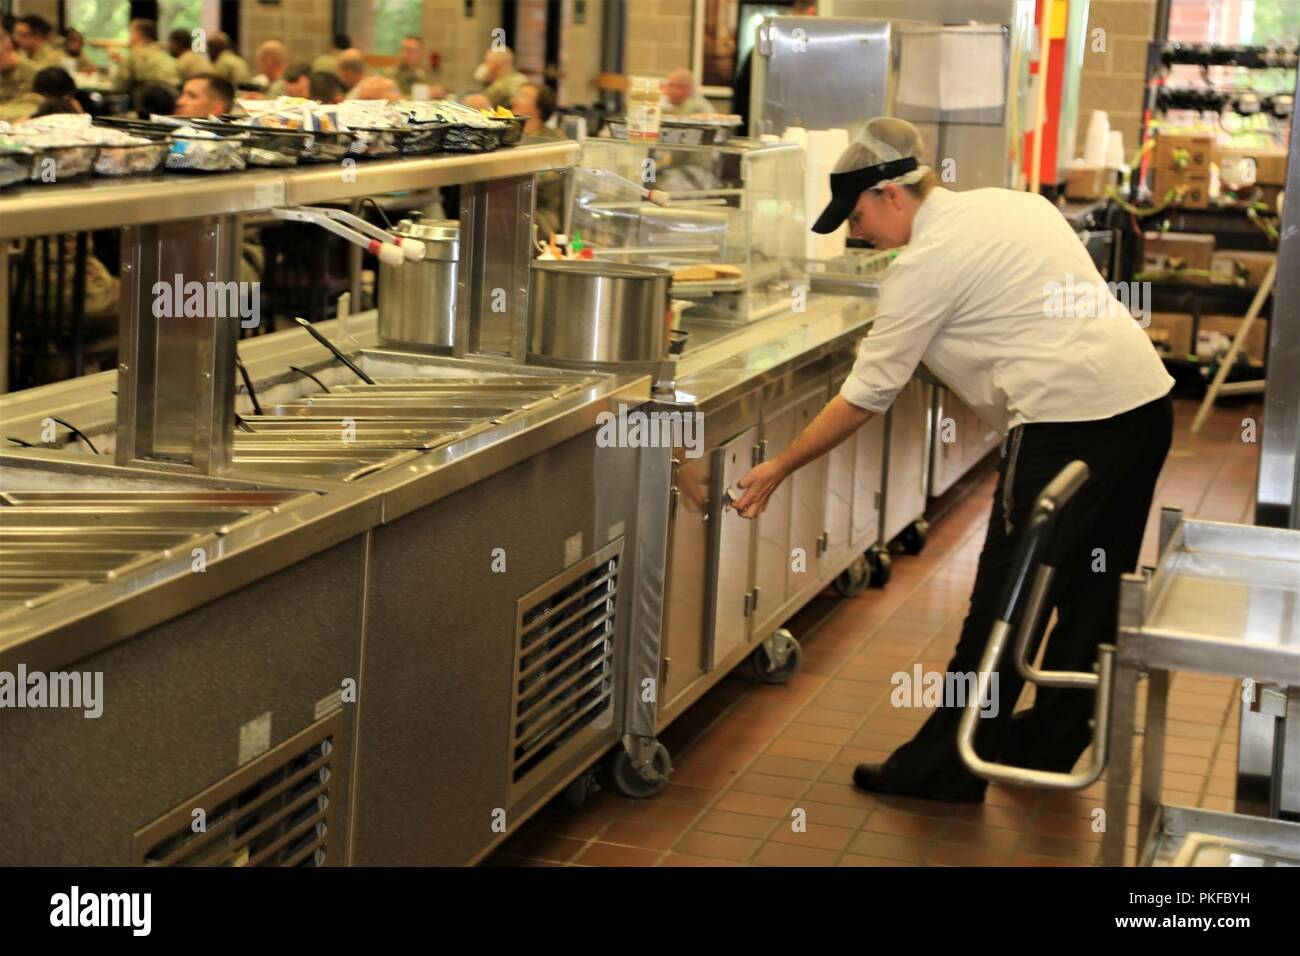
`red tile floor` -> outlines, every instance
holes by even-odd
[[[849,600],[820,596],[789,624],[805,649],[802,670],[783,686],[758,685],[740,670],[721,682],[663,733],[676,767],[666,791],[651,800],[631,800],[609,792],[596,793],[579,814],[553,804],[530,820],[486,861],[491,865],[690,866],[1092,865],[1099,862],[1101,833],[1092,832],[1093,811],[1103,803],[1104,781],[1073,794],[990,786],[985,805],[969,806],[870,796],[851,787],[851,771],[858,762],[882,760],[927,717],[924,708],[894,708],[889,702],[890,676],[919,662],[925,670],[943,671],[959,633],[984,534],[995,477],[990,462],[970,480],[970,491],[935,522],[922,555],[896,557],[890,585]],[[1243,440],[1243,419],[1259,420],[1259,404],[1239,402],[1217,408],[1198,437],[1188,432],[1197,405],[1182,399],[1177,403],[1175,444],[1161,475],[1143,549],[1142,564],[1154,564],[1158,506],[1180,506],[1188,516],[1229,521],[1251,521],[1258,445]],[[1231,811],[1235,778],[1238,688],[1232,679],[1178,674],[1172,684],[1164,776],[1167,802]],[[795,808],[806,810],[806,830],[797,833],[791,823]]]

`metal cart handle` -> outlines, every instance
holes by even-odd
[[[1029,640],[1045,610],[1054,569],[1042,563],[1030,591],[1029,604],[1020,626],[1016,643],[1017,668],[1028,679],[1041,685],[1096,689],[1091,764],[1075,774],[1026,769],[984,760],[974,750],[974,738],[983,703],[987,700],[992,674],[996,671],[1012,637],[1012,620],[1035,559],[1040,555],[1058,516],[1075,493],[1088,480],[1089,470],[1083,461],[1073,461],[1046,486],[1036,502],[1005,594],[1003,614],[994,624],[980,664],[977,680],[978,691],[966,705],[958,731],[958,750],[968,770],[982,777],[1011,784],[1035,786],[1050,789],[1078,789],[1094,784],[1106,767],[1111,679],[1115,649],[1110,645],[1101,645],[1096,674],[1036,671],[1027,661]]]

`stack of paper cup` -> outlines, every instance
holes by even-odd
[[[1101,167],[1107,165],[1107,156],[1109,145],[1109,125],[1108,114],[1101,110],[1093,110],[1091,115],[1085,141],[1084,156],[1084,165]]]
[[[1107,159],[1105,165],[1112,169],[1121,169],[1124,165],[1124,152],[1122,131],[1116,130],[1110,130],[1108,139]]]
[[[835,164],[849,144],[848,130],[837,128],[828,130],[810,130],[803,134],[806,140],[805,187],[805,214],[810,227],[831,199],[829,178]],[[844,254],[848,227],[842,226],[831,235],[821,235],[808,231],[805,242],[807,257],[815,259],[830,259]]]

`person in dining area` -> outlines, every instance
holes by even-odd
[[[508,105],[515,116],[525,118],[523,135],[551,139],[565,139],[563,132],[546,124],[556,112],[556,96],[549,86],[529,82],[520,87]],[[536,198],[534,220],[538,237],[544,240],[562,230],[565,173],[549,171],[537,174]]]

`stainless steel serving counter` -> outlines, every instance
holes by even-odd
[[[93,179],[65,184],[24,187],[6,192],[0,203],[0,239],[158,223],[258,211],[277,206],[316,203],[499,179],[570,166],[579,158],[578,143],[527,138],[515,147],[479,154],[415,156],[388,160],[360,160],[344,168],[333,164],[210,174],[167,174],[119,179]]]

